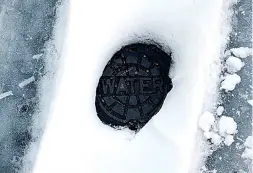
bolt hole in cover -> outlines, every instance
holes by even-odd
[[[149,44],[135,43],[137,44],[131,44],[123,47],[113,55],[105,67],[99,80],[96,92],[96,99],[95,103],[98,117],[105,124],[115,127],[127,127],[131,130],[138,130],[144,126],[160,109],[168,92],[172,89],[172,83],[169,77],[169,72],[172,60],[170,55],[167,54],[155,45]]]

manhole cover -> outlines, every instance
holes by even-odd
[[[115,53],[106,66],[100,79],[98,85],[96,92],[96,99],[95,103],[98,116],[103,123],[113,126],[125,126],[132,130],[137,130],[144,126],[160,109],[168,92],[172,89],[172,84],[171,80],[168,76],[171,61],[171,57],[154,45],[142,44],[132,44],[124,47]]]

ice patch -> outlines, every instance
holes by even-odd
[[[32,82],[36,81],[35,80],[34,76],[31,77],[25,80],[18,84],[19,87],[22,88],[31,83]]]
[[[12,91],[8,91],[8,92],[1,93],[0,96],[0,100],[12,95],[13,95],[13,92]]]
[[[211,113],[207,111],[203,113],[199,119],[199,120],[198,124],[201,129],[205,132],[208,132],[211,128],[213,124],[214,126],[215,119],[214,115]]]
[[[240,71],[241,69],[245,64],[238,58],[231,56],[226,60],[226,67],[229,73],[234,73]]]
[[[224,90],[230,91],[234,90],[235,86],[241,82],[241,80],[240,76],[236,74],[231,74],[233,75],[228,75],[226,76],[224,81],[221,83],[221,89],[226,89]]]
[[[237,131],[237,124],[234,120],[233,118],[225,116],[222,116],[219,121],[219,125],[218,123],[219,128],[219,132],[221,136],[231,135],[236,133]]]
[[[252,53],[252,49],[247,47],[240,47],[238,48],[234,48],[230,49],[230,50],[234,56],[242,58],[245,58],[251,55]]]

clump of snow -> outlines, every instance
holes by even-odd
[[[253,100],[249,100],[247,101],[252,107],[253,105]]]
[[[221,116],[224,111],[224,107],[223,106],[219,106],[216,111],[216,114],[219,116]]]
[[[241,80],[240,76],[236,74],[231,74],[233,75],[228,75],[226,76],[224,81],[221,83],[221,89],[226,89],[224,90],[230,91],[234,90],[235,86],[241,82]]]
[[[234,136],[232,135],[227,135],[225,138],[224,143],[225,145],[230,146],[234,141]]]
[[[224,57],[227,57],[231,55],[231,51],[230,50],[227,50],[226,52],[225,50]]]
[[[206,139],[210,139],[213,144],[216,145],[220,145],[222,142],[222,137],[218,134],[214,132],[210,131],[212,132],[206,132],[205,131],[204,136]]]
[[[244,146],[248,148],[252,148],[252,136],[248,136],[244,143]]]
[[[215,121],[215,118],[213,114],[207,111],[203,113],[199,119],[199,120],[198,124],[201,129],[205,132],[208,132],[211,128]]]
[[[237,124],[234,120],[233,118],[225,116],[222,116],[219,121],[219,125],[218,123],[219,128],[219,132],[221,136],[231,135],[236,133],[237,131]]]
[[[31,77],[27,79],[26,79],[20,83],[19,84],[18,86],[21,88],[22,88],[31,83],[32,82],[36,81],[35,80],[34,76]]]
[[[234,141],[234,135],[237,131],[237,124],[232,117],[222,116],[219,121],[216,121],[214,115],[211,113],[207,111],[203,113],[199,120],[199,127],[204,131],[203,136],[207,139],[211,141],[215,146],[219,146],[222,142],[223,143],[227,146],[230,146]],[[216,111],[217,113],[217,115],[222,115],[224,108],[223,106],[219,106]]]
[[[239,58],[232,56],[230,56],[226,61],[226,67],[229,73],[234,73],[240,71],[243,66],[245,65]]]
[[[230,49],[230,50],[234,56],[242,58],[245,58],[251,55],[252,53],[252,49],[247,47],[240,47],[238,48],[234,48]]]

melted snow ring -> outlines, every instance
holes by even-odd
[[[155,45],[138,43],[125,46],[115,53],[106,66],[99,81],[96,93],[96,99],[95,103],[98,116],[103,123],[116,127],[122,126],[127,127],[132,130],[137,130],[144,126],[160,109],[168,92],[172,89],[172,82],[168,75],[171,62],[171,56],[167,54]]]

